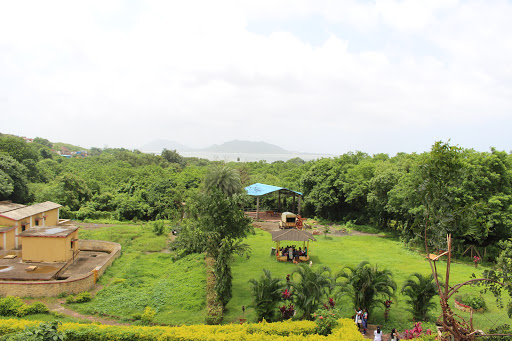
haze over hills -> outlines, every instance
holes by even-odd
[[[230,153],[250,153],[273,154],[287,154],[291,152],[280,147],[266,142],[260,141],[256,142],[250,141],[235,140],[224,143],[220,145],[216,145],[216,144],[206,148],[195,149],[170,140],[156,140],[142,146],[139,150],[147,152],[160,152],[164,149],[176,150],[179,152],[190,152],[194,151],[199,152]]]

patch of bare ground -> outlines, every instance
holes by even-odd
[[[85,230],[92,230],[104,227],[107,227],[117,225],[115,224],[105,224],[91,223],[79,222],[75,222],[75,225]],[[127,224],[124,226],[139,226],[141,225],[135,224]]]
[[[349,232],[344,229],[336,229],[319,224],[312,225],[313,229],[306,229],[307,232],[319,231],[321,235],[325,234],[327,229],[329,230],[328,235],[337,237],[342,236],[378,236],[378,234],[367,233],[353,230]],[[279,223],[274,221],[254,221],[253,224],[254,227],[268,232],[275,231],[279,230]]]

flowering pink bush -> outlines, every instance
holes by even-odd
[[[426,335],[432,335],[432,331],[430,329],[426,330],[423,334],[423,329],[421,325],[423,323],[419,322],[415,323],[413,329],[404,331],[403,338],[404,339],[408,340],[417,338]]]
[[[476,268],[478,266],[478,262],[482,259],[478,256],[474,256],[474,264]]]
[[[291,295],[291,292],[287,289],[286,288],[284,292],[282,292],[282,296],[283,300],[287,300],[290,299]]]
[[[316,330],[317,334],[326,336],[331,334],[332,330],[337,326],[337,320],[339,316],[338,312],[332,310],[326,309],[320,309],[313,314],[313,316],[317,325]]]

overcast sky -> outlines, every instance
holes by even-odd
[[[32,137],[40,136],[55,142],[66,142],[83,146],[137,148],[156,139],[174,140],[192,147],[202,147],[235,139],[273,143],[289,150],[337,154],[359,150],[369,153],[426,152],[437,139],[486,152],[491,146],[509,152],[512,148],[512,1],[488,0],[394,0],[358,1],[354,0],[156,1],[0,1],[0,132]]]

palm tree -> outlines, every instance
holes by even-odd
[[[300,277],[300,281],[291,281],[292,293],[296,307],[303,312],[302,319],[311,319],[311,316],[315,310],[319,307],[324,300],[327,292],[331,284],[330,271],[328,267],[323,266],[314,271],[312,268],[305,264],[299,264],[292,273],[292,278],[294,278],[296,274]]]
[[[226,195],[231,196],[237,193],[240,193],[242,188],[240,179],[240,175],[237,170],[232,168],[225,165],[220,165],[212,168],[210,170],[206,175],[204,179],[204,186],[207,191],[210,191],[214,189],[218,189]]]
[[[254,279],[248,280],[252,285],[253,304],[256,312],[258,321],[264,319],[267,321],[273,321],[275,316],[276,309],[281,299],[282,291],[284,289],[284,285],[279,278],[272,278],[270,271],[263,268],[264,274],[259,281]]]
[[[391,271],[386,269],[382,270],[378,269],[377,265],[373,266],[367,261],[363,261],[356,267],[344,267],[338,275],[338,276],[346,278],[346,286],[352,291],[354,307],[359,307],[366,308],[369,312],[376,305],[380,303],[384,304],[385,300],[391,297],[393,297],[397,287],[392,275]]]
[[[431,301],[434,296],[438,295],[438,289],[434,281],[434,277],[432,274],[428,275],[424,275],[417,273],[413,273],[404,284],[400,292],[410,298],[407,302],[411,308],[406,310],[411,312],[416,320],[426,320],[428,311],[435,308],[435,303]]]

